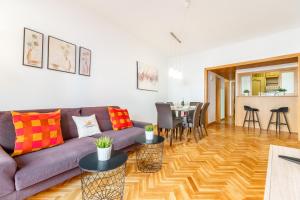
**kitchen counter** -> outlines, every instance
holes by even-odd
[[[297,123],[298,125],[297,107],[298,96],[236,96],[236,104],[235,111],[236,115],[235,118],[235,122],[236,126],[242,126],[245,115],[244,106],[245,105],[260,109],[258,113],[262,127],[262,129],[267,129],[268,124],[271,114],[270,110],[275,109],[281,107],[289,107],[289,111],[287,114],[287,118],[292,132],[297,132],[298,130]],[[271,125],[269,130],[275,130],[275,125]],[[286,126],[282,126],[282,131],[288,131]],[[275,121],[275,114],[273,117],[273,121]],[[258,127],[258,124],[255,125]],[[283,117],[282,120],[283,122]]]

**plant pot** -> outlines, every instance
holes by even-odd
[[[145,131],[145,134],[146,140],[153,140],[154,133],[152,132],[154,131]]]
[[[110,159],[111,155],[112,144],[110,147],[106,148],[97,148],[98,160],[101,161],[106,161]]]

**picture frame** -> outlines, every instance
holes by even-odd
[[[85,76],[90,76],[91,74],[91,50],[80,46],[79,51],[79,74]]]
[[[158,92],[159,82],[159,78],[158,69],[149,65],[145,64],[141,62],[138,61],[136,62],[137,66],[137,89],[142,90]]]
[[[76,45],[66,41],[57,38],[52,36],[48,36],[48,57],[47,68],[51,70],[64,72],[74,74],[76,74]]]
[[[23,53],[22,64],[25,66],[33,67],[38,68],[43,68],[43,51],[44,45],[43,47],[44,41],[44,34],[34,30],[24,27],[23,36]]]

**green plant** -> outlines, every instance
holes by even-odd
[[[154,130],[154,129],[153,125],[146,125],[145,127],[145,131],[149,131],[149,132]]]
[[[247,89],[246,89],[242,92],[245,93],[249,93],[251,92]]]
[[[107,148],[111,146],[112,145],[112,141],[113,141],[110,137],[106,136],[101,136],[103,137],[98,138],[95,143],[98,149],[99,148]]]
[[[283,88],[278,88],[277,91],[280,92],[286,92],[287,90]]]

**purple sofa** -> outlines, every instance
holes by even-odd
[[[80,174],[78,163],[81,158],[88,154],[96,151],[95,140],[102,134],[113,138],[113,150],[119,150],[127,148],[135,144],[135,138],[140,135],[144,134],[144,126],[150,123],[133,121],[134,127],[118,131],[113,131],[109,116],[107,107],[87,107],[83,108],[65,108],[61,109],[61,124],[62,132],[65,143],[58,146],[18,156],[12,158],[10,155],[13,152],[15,139],[15,133],[10,111],[0,112],[0,200],[6,200],[23,199],[51,187]],[[86,116],[95,114],[102,133],[92,137],[78,138],[77,128],[71,116]],[[42,110],[29,110],[35,112],[50,112],[58,109],[44,109]],[[18,111],[21,112],[30,112],[28,111]]]

